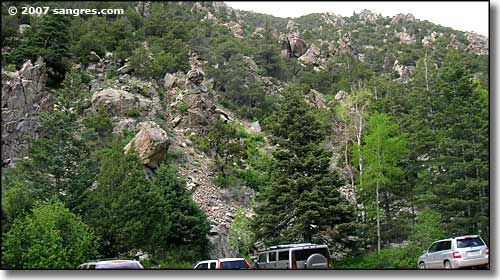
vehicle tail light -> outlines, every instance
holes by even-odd
[[[293,261],[292,264],[291,268],[293,269],[297,269],[297,265],[296,261]]]
[[[486,255],[489,255],[489,249],[490,248],[486,247]]]
[[[459,253],[461,252],[455,251],[453,253],[453,257],[454,259],[461,258],[462,258],[461,254]]]
[[[333,262],[331,258],[329,258],[328,261],[328,267],[331,268],[333,267]]]
[[[247,263],[248,269],[252,269],[252,267],[246,259],[245,260],[246,265]]]

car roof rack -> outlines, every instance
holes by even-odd
[[[297,243],[295,244],[291,244],[277,245],[269,247],[268,250],[279,249],[292,248],[296,247],[309,246],[313,246],[318,244],[308,243]]]
[[[106,261],[119,260],[127,260],[134,261],[137,259],[129,258],[102,258],[100,259],[89,260],[85,262],[87,263],[94,262]]]

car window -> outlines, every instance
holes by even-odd
[[[276,260],[276,252],[270,252],[269,255],[268,260],[269,258],[269,262],[275,262]]]
[[[94,264],[89,264],[87,268],[90,269],[95,269],[96,265]]]
[[[459,248],[474,247],[479,246],[483,246],[485,245],[483,241],[478,237],[472,237],[470,238],[458,239],[457,242],[457,247]]]
[[[433,243],[435,244],[432,244],[428,251],[430,253],[436,252],[437,250],[438,243]]]
[[[437,251],[439,251],[450,250],[451,248],[451,241],[441,241],[443,242],[439,242],[437,247]]]
[[[208,268],[212,269],[216,269],[216,262],[211,262],[209,266],[211,266]]]
[[[198,269],[208,269],[208,264],[206,263],[201,263],[195,268]]]
[[[108,262],[106,263],[97,263],[95,267],[97,269],[142,269],[142,266],[137,262]]]
[[[224,269],[249,269],[248,265],[247,264],[244,260],[236,260],[234,261],[225,261],[221,263],[221,268]]]
[[[322,254],[324,257],[329,258],[330,256],[327,248],[316,248],[314,249],[310,249],[296,250],[292,252],[292,257],[294,261],[306,261],[309,257],[310,256],[317,253]]]
[[[264,253],[262,254],[260,254],[258,258],[258,262],[265,262],[267,261],[266,254]]]
[[[282,251],[280,252],[279,253],[279,260],[289,260],[289,251]]]

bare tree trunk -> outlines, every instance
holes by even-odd
[[[376,188],[376,209],[377,227],[377,251],[380,255],[381,244],[380,225],[379,205],[379,184],[377,181]]]

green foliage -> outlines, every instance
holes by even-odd
[[[175,165],[163,164],[156,170],[156,176],[153,180],[153,184],[159,191],[166,204],[164,210],[168,215],[169,225],[166,231],[158,231],[157,242],[156,247],[164,243],[167,249],[159,255],[169,255],[178,261],[193,261],[207,257],[206,255],[208,243],[207,235],[210,227],[208,223],[205,215],[198,206],[191,200],[191,195],[185,188],[186,183],[183,179],[179,179],[177,170]]]
[[[256,215],[252,226],[256,236],[256,240],[262,240],[266,245],[290,242],[327,242],[320,232],[332,230],[339,233],[330,237],[339,241],[345,232],[351,226],[353,209],[340,194],[337,189],[340,183],[329,170],[330,158],[329,154],[322,144],[325,136],[323,127],[316,117],[316,113],[306,104],[303,98],[305,88],[291,85],[284,93],[284,98],[279,110],[271,118],[269,124],[272,135],[272,143],[278,146],[274,152],[272,161],[269,167],[270,181],[268,185],[261,188],[256,197],[254,208]]]
[[[242,162],[246,157],[246,147],[240,138],[238,129],[235,124],[229,123],[225,123],[219,119],[210,124],[209,128],[209,132],[207,136],[210,149],[214,152],[216,166],[220,176],[224,177],[231,174],[234,166],[241,166]]]
[[[181,102],[176,105],[176,109],[181,113],[187,113],[189,109],[189,104],[188,104],[184,102]]]
[[[101,164],[101,169],[97,179],[97,187],[88,193],[84,206],[85,212],[85,219],[101,238],[100,249],[102,255],[106,257],[122,256],[134,251],[141,250],[150,254],[159,259],[172,255],[180,261],[187,260],[191,261],[204,256],[208,229],[208,224],[203,214],[191,199],[189,194],[185,189],[185,180],[178,179],[176,169],[168,165],[161,165],[156,171],[156,177],[152,180],[147,178],[144,172],[142,163],[134,153],[123,154],[123,143],[116,138],[113,146],[105,152]]]
[[[251,230],[250,223],[250,219],[247,215],[246,211],[242,208],[239,208],[237,211],[229,232],[229,242],[232,247],[238,250],[239,254],[244,258],[248,258],[251,251],[253,247],[254,235]]]
[[[31,59],[33,63],[39,56],[43,57],[48,68],[48,74],[51,84],[59,84],[63,79],[68,68],[68,60],[70,56],[69,49],[69,29],[70,21],[69,17],[50,14],[40,18],[30,35],[7,59],[9,62],[14,63],[19,66],[26,60]]]
[[[417,261],[421,251],[419,247],[411,245],[406,247],[397,249],[384,249],[379,252],[381,253],[371,252],[362,256],[354,257],[349,257],[333,264],[334,269],[410,269],[417,269]]]
[[[391,202],[381,202],[382,194],[386,196],[397,192],[391,182],[397,181],[403,174],[399,164],[406,154],[406,147],[407,143],[404,136],[395,136],[399,133],[397,124],[392,124],[390,119],[387,115],[376,113],[369,118],[368,127],[368,133],[364,139],[365,143],[361,148],[361,152],[364,164],[363,172],[360,177],[359,191],[360,199],[365,207],[366,214],[369,220],[376,221],[376,225],[378,240],[378,247],[380,250],[381,234],[381,207],[386,210],[390,206],[382,204]],[[385,211],[386,216],[390,214]]]
[[[424,208],[419,214],[417,218],[416,224],[414,225],[412,234],[410,238],[414,244],[426,249],[435,241],[445,238],[444,230],[442,229],[441,220],[441,216],[439,213],[428,208]]]
[[[75,137],[74,133],[79,130],[79,125],[77,122],[77,117],[74,113],[66,112],[52,111],[54,112],[42,115],[42,122],[39,128],[41,136],[33,142],[30,149],[29,158],[21,160],[16,163],[16,168],[9,173],[12,177],[6,179],[5,189],[9,189],[15,186],[17,182],[37,199],[45,200],[53,196],[57,196],[65,203],[67,207],[73,210],[81,202],[83,191],[92,184],[93,176],[93,168],[92,161],[88,158],[89,150],[83,140]]]
[[[80,217],[70,212],[70,210],[64,207],[63,203],[54,201],[47,203],[36,203],[31,214],[23,218],[17,219],[11,229],[4,237],[2,247],[2,259],[6,268],[13,269],[73,269],[86,260],[95,256],[97,247],[97,240],[93,233],[82,221]]]

